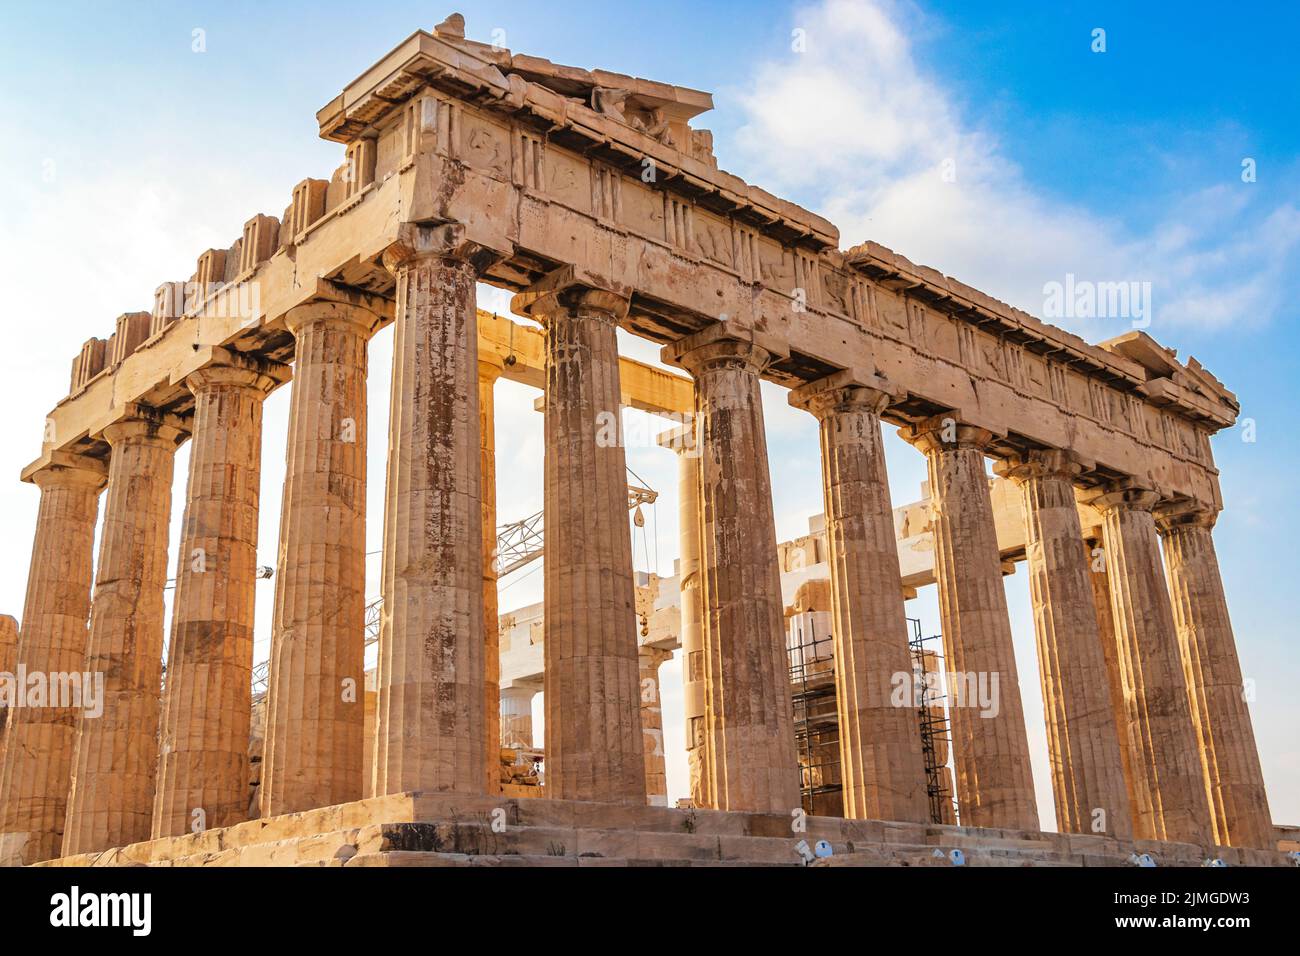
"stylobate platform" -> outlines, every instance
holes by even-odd
[[[619,805],[543,799],[516,799],[410,792],[243,823],[239,825],[50,861],[42,866],[802,866],[820,840],[830,844],[833,856],[812,859],[817,866],[953,866],[951,850],[961,849],[965,866],[1129,866],[1132,854],[1149,854],[1159,866],[1202,866],[1207,859],[1220,859],[1230,866],[1291,866],[1291,859],[1283,852],[1148,841],[1123,841],[1100,836],[754,813]]]

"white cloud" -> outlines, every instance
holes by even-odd
[[[1152,282],[1155,319],[1151,332],[1178,325],[1208,328],[1267,322],[1279,307],[1300,255],[1300,204],[1295,196],[1270,207],[1259,186],[1229,179],[1184,197],[1144,230],[1052,196],[1031,184],[997,136],[963,115],[957,101],[913,56],[915,32],[925,24],[916,9],[886,0],[826,0],[797,11],[792,22],[806,31],[807,51],[760,64],[751,83],[736,93],[747,118],[736,138],[749,177],[780,194],[800,198],[839,225],[844,248],[871,239],[1038,315],[1043,313],[1043,285],[1071,273],[1084,280]],[[1117,333],[1127,323],[1093,324],[1072,329],[1094,341]]]

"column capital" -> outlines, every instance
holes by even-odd
[[[531,701],[543,688],[531,684],[519,683],[513,683],[508,685],[501,686],[500,693],[503,698],[521,701]]]
[[[641,662],[656,668],[672,658],[672,651],[648,644],[640,644],[638,648],[638,656]]]
[[[791,406],[808,411],[821,420],[834,411],[868,411],[878,417],[888,406],[897,402],[902,395],[901,390],[883,376],[868,372],[863,369],[849,368],[798,387],[789,392],[788,401]]]
[[[115,447],[123,443],[157,444],[173,450],[189,436],[189,424],[177,416],[152,407],[135,403],[127,403],[123,416],[103,429],[102,436],[109,445]]]
[[[963,422],[957,410],[950,410],[930,417],[899,429],[898,433],[901,438],[925,453],[940,450],[954,451],[965,448],[986,452],[996,435],[991,430]]]
[[[1200,502],[1189,499],[1159,502],[1154,509],[1154,513],[1157,530],[1164,536],[1182,530],[1196,528],[1207,530],[1212,529],[1217,521],[1219,510]]]
[[[699,447],[693,419],[685,424],[665,431],[658,435],[656,441],[662,447],[673,450],[680,457],[699,457]]]
[[[313,299],[288,310],[284,318],[286,328],[296,337],[301,329],[309,325],[323,323],[344,330],[357,332],[368,337],[373,334],[384,321],[384,317],[360,305],[325,299]]]
[[[41,468],[30,475],[30,480],[42,489],[49,487],[86,486],[99,490],[107,484],[108,465],[105,460],[92,458],[81,454],[60,450],[51,452],[48,462]]]
[[[263,397],[291,378],[291,369],[289,365],[222,348],[213,351],[213,363],[191,373],[185,379],[186,386],[194,393],[204,389],[223,385],[242,386],[258,392],[259,397]]]
[[[544,326],[551,317],[558,315],[575,315],[581,318],[605,320],[617,325],[626,317],[630,300],[609,290],[572,288],[563,290],[530,290],[516,294],[511,300],[511,310],[517,314],[524,315]]]
[[[631,290],[579,269],[571,265],[566,265],[547,274],[527,289],[512,297],[511,308],[516,314],[526,315],[543,325],[549,316],[564,312],[575,314],[579,317],[605,319],[618,324],[625,319],[630,306]]]
[[[1013,481],[1018,485],[1034,478],[1052,478],[1071,481],[1089,467],[1089,463],[1067,449],[1035,449],[1007,457],[996,462],[993,469],[995,474]]]
[[[1105,484],[1086,500],[1105,515],[1122,509],[1141,511],[1152,511],[1161,499],[1159,492],[1141,484],[1132,478],[1124,478]]]
[[[480,383],[492,384],[503,375],[505,367],[505,360],[497,353],[481,348],[477,355],[478,369],[478,379]]]
[[[660,357],[665,363],[683,368],[697,378],[702,371],[721,366],[745,366],[755,374],[759,374],[773,362],[789,357],[788,347],[776,337],[753,329],[733,328],[729,322],[714,322],[698,332],[663,347]]]
[[[465,226],[460,223],[447,223],[435,226],[427,226],[411,223],[405,223],[399,226],[396,240],[382,251],[380,258],[385,268],[396,275],[422,262],[432,259],[467,263],[474,268],[477,274],[481,274],[501,257],[500,253],[465,237]]]
[[[586,289],[578,296],[576,312],[581,317],[594,317],[605,318],[617,323],[621,322],[626,318],[630,305],[630,297],[619,293],[603,289]]]

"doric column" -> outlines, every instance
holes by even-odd
[[[937,580],[945,655],[960,818],[963,825],[1037,830],[1039,825],[1018,678],[984,455],[992,433],[960,422],[952,415],[940,415],[900,430],[900,434],[927,455]]]
[[[794,738],[784,618],[759,376],[775,355],[776,343],[768,349],[753,341],[728,338],[722,326],[714,325],[664,349],[664,359],[686,368],[695,377],[697,439],[700,445],[701,570],[705,612],[705,704],[712,762],[709,772],[711,808],[788,814],[800,806],[799,773]]]
[[[94,852],[148,839],[150,833],[158,752],[164,607],[174,459],[177,443],[185,437],[177,422],[152,409],[131,405],[126,417],[103,430],[112,454],[84,670],[103,683],[102,715],[84,711],[79,719],[62,848],[63,856]]]
[[[672,656],[671,652],[650,646],[642,645],[639,650],[640,706],[646,782],[646,802],[652,806],[667,806],[666,754],[664,746],[659,674],[659,667]]]
[[[547,795],[559,799],[645,804],[646,786],[639,699],[638,648],[625,455],[621,440],[620,383],[616,334],[628,300],[614,293],[575,286],[555,291],[531,291],[516,297],[515,303],[544,325],[546,363],[544,524],[545,528],[544,703]]]
[[[8,615],[0,615],[0,673],[13,673],[17,665],[19,633],[18,623],[16,619]]]
[[[91,603],[92,563],[99,494],[106,482],[106,467],[103,461],[55,451],[49,464],[30,479],[41,489],[16,665],[44,680],[51,675],[81,674],[85,669],[87,626]],[[9,717],[3,763],[0,773],[0,865],[25,865],[57,857],[61,849],[79,706],[56,706],[47,698],[45,705],[16,707]]]
[[[365,800],[374,796],[375,747],[377,735],[377,719],[378,693],[376,689],[376,674],[372,671],[367,674],[364,701],[363,724],[362,796]]]
[[[1137,810],[1143,803],[1141,781],[1133,772],[1131,764],[1136,748],[1133,737],[1134,728],[1129,718],[1130,704],[1126,699],[1111,603],[1109,577],[1106,567],[1104,543],[1100,526],[1084,542],[1084,553],[1090,572],[1089,576],[1098,631],[1105,664],[1112,714],[1116,726],[1131,821],[1136,827]]]
[[[1126,706],[1126,717],[1131,726],[1129,765],[1133,775],[1135,836],[1140,839],[1170,840],[1211,846],[1213,834],[1197,739],[1169,596],[1160,564],[1152,509],[1158,498],[1156,492],[1125,484],[1106,490],[1092,502],[1103,512],[1104,547],[1111,593],[1112,618]]]
[[[265,752],[259,801],[261,817],[269,817],[357,800],[363,793],[364,662],[368,341],[381,320],[374,313],[351,304],[315,300],[292,309],[284,319],[295,345],[268,687]]]
[[[0,674],[16,675],[18,656],[19,628],[16,619],[7,615],[0,615]],[[10,701],[0,699],[0,766],[2,768],[5,750],[5,732],[9,722],[12,705],[18,703],[17,699]],[[14,684],[15,694],[17,693],[17,683]]]
[[[901,706],[893,691],[900,685],[911,689],[913,669],[902,596],[901,576],[879,416],[892,398],[879,378],[848,371],[792,391],[789,402],[814,414],[819,421],[827,540],[829,552],[841,777],[846,818],[928,822],[929,814],[924,760],[916,709],[910,694]]]
[[[217,363],[192,374],[185,380],[195,399],[187,493],[177,565],[152,830],[154,839],[235,824],[247,820],[249,780],[248,753],[250,728],[263,398],[289,375],[286,368],[227,352]]]
[[[712,789],[709,778],[711,738],[708,734],[705,701],[704,635],[702,577],[700,571],[700,547],[701,515],[699,503],[699,447],[695,440],[695,428],[693,423],[670,431],[660,437],[660,443],[675,450],[678,458],[679,518],[679,554],[677,572],[679,586],[680,626],[685,739],[692,806],[703,808],[712,808]]]
[[[499,649],[497,531],[494,407],[494,386],[505,368],[499,356],[480,353],[478,361],[478,378],[480,441],[480,470],[483,555],[482,570],[485,690],[484,709],[486,728],[484,738],[488,793],[500,792],[501,709],[499,697],[500,665]]]
[[[532,701],[537,692],[536,688],[518,685],[500,689],[500,746],[513,749],[529,749],[534,747],[532,716]]]
[[[1024,506],[1027,558],[1058,831],[1072,833],[1102,833],[1126,840],[1132,837],[1132,821],[1120,745],[1120,724],[1115,718],[1087,556],[1081,544],[1083,539],[1072,479],[1082,470],[1065,451],[1052,450],[1031,453],[1000,463],[999,471],[1020,485]]]
[[[476,269],[458,245],[455,226],[412,230],[384,253],[384,263],[398,278],[384,544],[383,597],[379,659],[378,735],[375,774],[375,795],[421,790],[483,793],[488,779],[486,753],[484,599],[477,318],[475,300]]]
[[[1271,848],[1276,842],[1212,534],[1217,512],[1185,503],[1158,509],[1156,519],[1162,538],[1165,567],[1184,672],[1187,676],[1217,840],[1220,845]]]

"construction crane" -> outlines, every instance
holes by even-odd
[[[544,553],[543,534],[543,512],[540,511],[521,520],[498,527],[496,556],[498,577],[504,577],[541,557]],[[365,643],[367,647],[378,642],[382,605],[382,598],[377,598],[365,607]],[[628,483],[628,511],[635,512],[643,505],[651,505],[657,501],[658,493],[650,488]],[[269,679],[269,661],[255,665],[252,675],[254,701],[265,695]]]
[[[542,528],[543,512],[539,511],[531,516],[498,528],[497,551],[496,555],[498,576],[503,577],[541,557],[543,553],[543,537]],[[657,499],[657,492],[650,489],[629,484],[627,488],[628,494],[628,511],[634,511],[642,505],[653,504]]]

